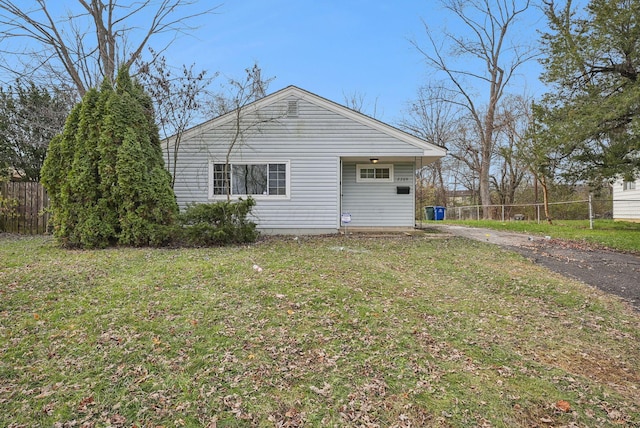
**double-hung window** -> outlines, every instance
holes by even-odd
[[[229,195],[236,196],[288,197],[288,170],[289,164],[285,162],[262,163],[258,162],[250,163],[235,163],[231,164],[215,163],[211,164],[210,185],[210,193],[212,198]]]
[[[623,191],[632,190],[636,190],[636,182],[634,181],[623,181]]]

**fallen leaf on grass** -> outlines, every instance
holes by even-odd
[[[44,414],[49,416],[52,415],[55,407],[55,403],[53,402],[49,402],[43,406],[42,411]]]
[[[299,412],[296,408],[292,407],[283,407],[280,411],[269,415],[268,417],[268,421],[273,423],[277,427],[285,427],[292,428],[305,426],[305,422],[304,420],[305,416],[304,412]]]
[[[310,386],[310,390],[318,394],[326,397],[330,395],[331,393],[331,385],[325,382],[322,389],[319,388],[313,385]]]
[[[40,399],[45,398],[55,393],[55,391],[50,389],[46,389],[48,390],[45,390],[35,397],[36,399]]]
[[[286,417],[291,418],[295,417],[298,412],[294,408],[290,408],[285,414]]]
[[[614,421],[618,421],[623,419],[623,413],[618,410],[612,409],[605,409],[609,418]]]
[[[94,402],[94,398],[91,396],[82,399],[78,407],[78,411],[81,412],[86,412],[88,406],[96,404]]]
[[[118,414],[114,414],[116,415],[111,416],[110,421],[112,425],[117,426],[124,426],[126,423],[126,418],[123,416]]]
[[[556,409],[557,409],[565,413],[570,411],[571,410],[571,406],[570,403],[564,400],[559,400],[555,405]]]
[[[59,382],[53,385],[47,385],[42,388],[40,394],[35,397],[39,399],[45,398],[54,394],[63,384]],[[23,393],[27,394],[29,393],[27,393],[23,391]]]

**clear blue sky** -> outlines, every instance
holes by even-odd
[[[435,29],[445,26],[455,31],[455,20],[443,11],[436,0],[400,0],[388,1],[344,0],[232,0],[220,5],[215,15],[207,16],[194,36],[182,36],[170,49],[167,56],[174,65],[195,63],[197,69],[205,69],[238,78],[243,76],[244,69],[257,62],[262,69],[264,77],[276,76],[268,92],[295,85],[329,99],[343,104],[345,96],[355,93],[365,96],[365,111],[372,115],[375,104],[379,119],[392,123],[399,121],[408,101],[415,97],[416,89],[431,78],[420,53],[410,44],[410,39],[426,42],[423,20]],[[526,75],[516,81],[512,92],[540,92],[537,80],[540,69],[532,63],[525,71]],[[519,38],[532,40],[538,38],[535,29],[542,12],[532,7],[524,18],[528,21],[520,27]],[[223,78],[219,78],[216,84],[222,83]]]
[[[444,27],[457,34],[464,29],[454,17],[442,9],[439,0],[229,0],[222,0],[215,14],[198,18],[199,28],[188,35],[181,35],[164,53],[170,65],[177,67],[194,64],[196,70],[208,70],[209,74],[222,73],[213,86],[224,83],[225,77],[242,78],[245,70],[257,62],[263,71],[263,77],[275,77],[268,91],[272,92],[290,85],[295,85],[341,104],[345,104],[345,96],[356,94],[365,98],[364,111],[384,121],[395,125],[402,117],[407,105],[415,97],[419,87],[436,78],[425,65],[423,57],[409,41],[414,39],[423,46],[428,45],[423,20],[437,33]],[[533,61],[514,82],[511,93],[540,95],[542,86],[538,82],[540,67]],[[517,25],[514,36],[523,41],[537,41],[536,28],[540,26],[542,12],[532,5]],[[57,18],[62,18],[68,8],[81,11],[75,0],[54,2],[49,6]],[[218,0],[201,0],[195,6],[200,10],[217,5]],[[167,38],[152,38],[149,45],[157,50],[165,45]],[[12,39],[4,43],[29,43],[23,40]],[[138,22],[140,28],[148,27],[148,23]]]

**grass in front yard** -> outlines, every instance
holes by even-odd
[[[594,220],[594,227],[590,229],[589,220],[554,220],[551,225],[545,222],[538,223],[534,221],[511,221],[503,222],[495,220],[446,220],[447,224],[458,224],[486,228],[549,236],[556,238],[580,241],[590,244],[594,244],[617,250],[640,253],[640,223],[627,222],[608,220]]]
[[[449,426],[632,426],[640,424],[640,316],[615,298],[547,271],[514,254],[480,243],[422,234],[416,237],[267,239],[253,246],[203,249],[110,249],[98,251],[64,251],[43,238],[0,240],[0,426]]]

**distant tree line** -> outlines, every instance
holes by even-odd
[[[25,83],[18,81],[13,85],[0,89],[0,175],[9,176],[16,180],[29,181],[39,181],[41,168],[44,161],[49,143],[55,135],[61,132],[69,112],[75,100],[74,95],[67,91],[55,88],[51,90],[47,88],[38,86],[32,82]]]
[[[635,2],[624,1],[590,0],[582,9],[569,0],[560,2],[545,0],[542,4],[549,28],[537,46],[513,44],[513,33],[520,24],[517,19],[529,9],[529,3],[509,0],[442,0],[441,4],[468,32],[437,32],[425,25],[429,42],[425,44],[414,43],[430,68],[441,80],[434,79],[420,89],[401,124],[403,128],[431,142],[448,148],[450,156],[417,172],[419,189],[427,205],[449,205],[455,190],[465,191],[470,203],[482,204],[484,218],[492,217],[489,205],[531,202],[544,202],[547,219],[551,220],[547,204],[558,197],[571,198],[571,190],[589,186],[592,191],[606,193],[615,179],[634,180],[640,176],[640,95],[638,74],[640,70],[640,6]],[[537,100],[510,85],[510,79],[522,64],[537,57],[545,68],[541,79],[549,86],[549,92]],[[487,102],[482,103],[478,92],[488,94]],[[462,55],[466,61],[455,61]]]

